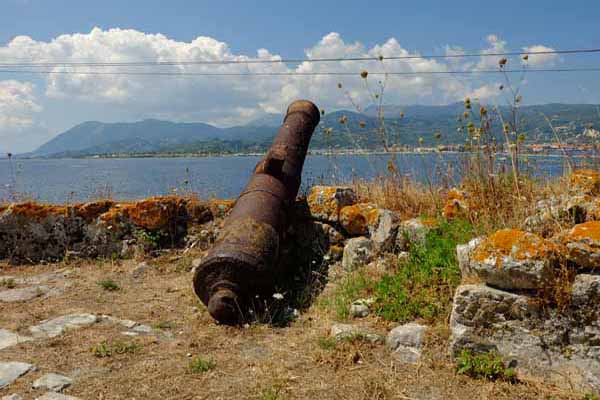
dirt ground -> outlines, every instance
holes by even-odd
[[[128,330],[121,325],[104,320],[90,326],[68,331],[57,337],[26,342],[0,350],[0,361],[17,361],[30,363],[38,367],[0,391],[0,397],[18,392],[25,400],[37,398],[45,392],[32,389],[32,381],[46,373],[53,372],[72,377],[75,382],[63,393],[83,399],[402,399],[583,399],[582,395],[565,392],[540,382],[507,383],[473,379],[458,374],[446,351],[448,331],[442,326],[430,330],[423,358],[418,365],[395,365],[384,345],[361,343],[344,343],[329,347],[327,337],[335,316],[318,301],[288,327],[280,328],[260,323],[238,328],[216,325],[192,291],[189,263],[193,255],[172,253],[161,258],[147,260],[149,268],[136,278],[131,274],[141,261],[82,261],[58,264],[14,267],[0,264],[0,276],[34,276],[59,270],[68,272],[66,278],[45,285],[62,287],[62,293],[41,296],[25,302],[0,303],[0,327],[25,336],[30,335],[28,328],[44,320],[75,313],[88,313],[135,321],[152,327],[152,333],[129,336],[122,333]],[[205,372],[191,372],[190,362],[198,356],[215,361],[214,367]],[[389,326],[372,316],[360,321],[384,335]],[[103,342],[109,347],[127,349],[107,355],[96,351]],[[120,289],[109,291],[98,283],[108,279],[114,281]]]

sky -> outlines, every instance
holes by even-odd
[[[95,120],[107,122],[130,121],[154,118],[176,121],[203,121],[222,127],[243,124],[269,113],[282,113],[293,99],[308,98],[327,111],[369,107],[381,76],[360,77],[360,72],[410,72],[497,69],[498,57],[400,60],[385,60],[389,56],[555,50],[600,47],[597,18],[600,13],[600,1],[511,1],[493,2],[421,0],[417,2],[387,1],[317,1],[287,2],[267,0],[256,1],[168,1],[0,0],[0,63],[188,61],[308,58],[384,57],[384,62],[374,61],[327,63],[288,63],[94,68],[103,71],[130,71],[254,73],[259,72],[309,73],[330,71],[353,73],[349,76],[138,76],[67,74],[41,75],[4,72],[0,69],[0,152],[26,152],[34,149],[52,137],[81,122]],[[502,75],[474,74],[466,76],[430,75],[392,76],[385,81],[385,104],[448,104],[471,96],[491,105],[507,101],[498,86],[505,83]],[[525,103],[600,103],[600,72],[554,73],[528,73],[522,81],[514,75],[510,84],[520,87]],[[526,68],[563,68],[600,67],[600,54],[530,56]],[[524,62],[517,56],[508,61],[509,68],[521,68]],[[73,71],[73,67],[53,66],[41,69],[57,72]],[[90,67],[76,67],[81,72],[90,71]]]

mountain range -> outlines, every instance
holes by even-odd
[[[36,157],[72,157],[114,154],[195,153],[228,153],[264,151],[269,146],[283,119],[282,115],[268,114],[243,126],[221,128],[205,123],[181,123],[151,119],[135,122],[119,123],[84,122],[58,135],[27,156]],[[384,106],[381,110],[375,107],[367,108],[363,112],[337,111],[325,114],[313,137],[311,149],[341,148],[363,148],[374,149],[381,146],[381,136],[377,134],[381,115],[385,117],[388,144],[408,146],[447,144],[461,144],[465,142],[465,134],[456,129],[465,124],[456,119],[465,111],[463,102],[442,106]],[[600,127],[600,106],[584,104],[545,104],[519,107],[519,118],[528,142],[554,142],[556,135],[551,126],[561,135],[561,140],[567,142],[587,142],[595,140],[593,127]],[[497,113],[509,118],[510,109],[501,106]],[[501,124],[498,119],[493,125],[495,134],[501,134]]]

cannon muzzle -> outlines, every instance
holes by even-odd
[[[312,102],[301,100],[290,104],[282,125],[270,149],[262,160],[256,166],[253,174],[245,188],[238,198],[214,246],[207,254],[194,274],[194,289],[197,295],[207,307],[212,317],[221,323],[228,324],[238,324],[254,296],[264,293],[273,287],[277,271],[280,244],[287,221],[289,206],[294,202],[300,186],[302,170],[311,137],[320,119],[319,110]]]

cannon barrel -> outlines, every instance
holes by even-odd
[[[300,186],[302,169],[312,134],[320,119],[319,109],[311,102],[300,100],[290,104],[282,125],[270,149],[262,160],[256,166],[253,174],[245,188],[238,198],[213,248],[209,250],[194,274],[194,289],[197,295],[207,307],[212,317],[221,323],[228,324],[239,323],[241,317],[254,296],[272,287],[277,270],[280,243],[286,223],[289,206],[294,202]]]

